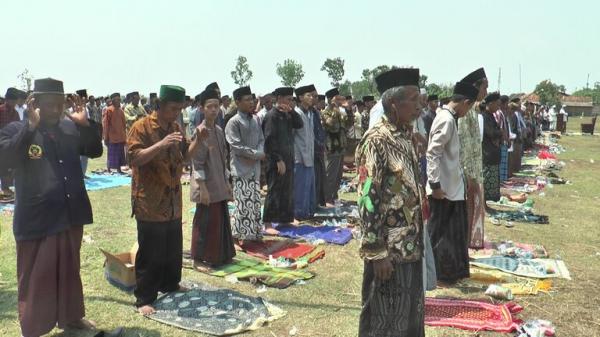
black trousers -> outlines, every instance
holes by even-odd
[[[136,286],[134,293],[136,300],[136,306],[139,307],[152,304],[158,298],[158,292],[166,293],[175,291],[179,288],[179,284],[181,280],[182,258],[182,219],[177,219],[165,222],[155,222],[137,221],[138,239],[139,249],[137,253],[135,262],[136,280]]]
[[[326,174],[325,163],[325,158],[324,153],[319,153],[315,152],[315,160],[314,164],[315,172],[315,189],[317,205],[320,206],[326,206],[325,195]]]

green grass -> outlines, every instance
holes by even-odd
[[[573,185],[559,185],[545,191],[545,197],[535,196],[537,212],[550,216],[551,225],[517,224],[513,229],[486,224],[486,235],[492,239],[507,239],[544,244],[553,258],[559,256],[565,260],[572,274],[573,281],[557,280],[550,294],[517,298],[517,302],[526,308],[520,316],[524,319],[541,318],[551,320],[557,327],[559,336],[600,336],[600,319],[597,315],[600,304],[600,228],[598,221],[600,217],[600,137],[580,136],[563,136],[560,142],[569,150],[559,157],[568,164],[561,174],[572,181]],[[269,289],[260,295],[289,312],[286,317],[245,336],[287,336],[290,329],[297,327],[299,336],[356,336],[360,303],[362,263],[357,255],[356,240],[344,247],[326,246],[326,257],[308,267],[318,275],[304,285],[293,286],[286,290]],[[81,269],[88,317],[96,322],[100,328],[108,329],[125,325],[127,337],[186,336],[199,336],[199,334],[173,328],[138,316],[133,306],[133,296],[118,290],[107,283],[103,276],[103,257],[98,248],[116,252],[128,250],[136,239],[135,221],[130,217],[129,188],[124,187],[89,193],[93,205],[95,224],[85,227],[85,235],[91,236],[93,243],[83,243],[81,254]],[[1,233],[0,244],[3,253],[0,262],[0,336],[20,336],[16,310],[15,244],[11,232],[10,217],[0,216]],[[184,279],[206,282],[216,286],[233,288],[248,295],[258,296],[254,287],[248,283],[228,284],[222,279],[208,276],[184,269]],[[479,334],[455,329],[427,328],[427,336],[475,336]],[[462,289],[452,289],[434,294],[478,298],[486,298],[481,292],[471,293]],[[185,235],[184,247],[189,247],[191,215],[188,211],[192,204],[186,201],[184,205]],[[55,330],[50,336],[66,336],[89,337],[91,333],[65,333]],[[579,131],[579,120],[574,117],[569,123],[569,130]],[[104,159],[90,161],[90,169],[104,167]],[[481,332],[479,336],[509,336],[505,334]],[[184,197],[187,201],[189,190],[186,186]],[[353,199],[353,193],[344,196]]]

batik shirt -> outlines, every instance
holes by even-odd
[[[327,134],[326,147],[328,153],[343,153],[346,147],[346,131],[348,128],[348,117],[346,112],[338,108],[332,109],[328,108],[323,110],[321,114],[322,124]]]
[[[482,149],[478,117],[477,109],[474,107],[462,118],[458,119],[458,130],[460,145],[460,158],[464,173],[467,179],[472,179],[481,184],[483,180],[482,171]]]
[[[376,260],[388,257],[394,262],[405,263],[419,261],[422,256],[422,235],[423,225],[422,204],[424,193],[419,183],[418,174],[418,160],[412,142],[411,126],[397,128],[384,117],[366,132],[357,148],[356,158],[359,175],[359,212],[361,220],[362,237],[360,241],[360,254],[363,259]]]
[[[129,130],[133,124],[133,123],[139,119],[140,119],[146,115],[146,110],[140,105],[134,106],[133,104],[129,104],[124,108],[125,117],[127,125],[127,130]]]

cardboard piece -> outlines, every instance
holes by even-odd
[[[129,252],[125,252],[114,254],[112,254],[102,249],[100,249],[106,258],[104,265],[104,269],[105,277],[110,284],[120,289],[129,292],[134,290],[136,284],[135,271],[135,259],[138,249],[138,245],[136,241]]]

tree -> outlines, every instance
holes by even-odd
[[[33,90],[32,89],[32,83],[34,78],[32,74],[30,73],[28,69],[24,69],[24,71],[16,77],[21,81],[21,88],[27,91]]]
[[[327,72],[328,76],[331,80],[331,85],[335,87],[339,87],[342,79],[344,75],[344,60],[339,57],[333,59],[327,58],[320,70]]]
[[[281,77],[281,82],[284,86],[288,86],[295,87],[297,83],[301,81],[305,74],[302,68],[302,65],[294,60],[290,59],[285,59],[283,64],[277,63],[276,67],[276,71],[277,75]]]
[[[452,96],[453,92],[453,86],[450,84],[440,84],[432,83],[426,86],[426,90],[428,95],[437,95],[440,97],[438,98],[448,97]]]
[[[240,55],[237,60],[236,66],[234,71],[231,71],[231,76],[233,80],[239,87],[246,86],[248,82],[252,79],[253,73],[250,69],[246,57]]]
[[[427,86],[428,75],[420,74],[419,83],[419,87],[422,88],[426,88]]]
[[[593,88],[587,88],[575,91],[572,95],[574,96],[578,96],[591,97],[594,105],[599,104],[600,104],[600,82],[596,82]]]
[[[544,80],[538,84],[535,88],[534,93],[540,97],[540,103],[546,105],[556,105],[560,104],[560,95],[566,91],[564,85],[558,85],[554,83],[549,80]]]

